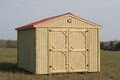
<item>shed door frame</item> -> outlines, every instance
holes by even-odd
[[[49,72],[50,73],[54,73],[63,72],[84,72],[88,71],[88,60],[87,62],[88,58],[88,54],[87,56],[88,52],[88,47],[87,42],[88,34],[87,36],[88,32],[88,29],[87,28],[83,29],[79,28],[69,28],[71,29],[65,28],[50,28],[48,29],[49,41],[49,50],[48,48],[49,53],[48,51],[49,57],[49,64],[48,62],[49,66],[48,64]],[[86,66],[84,70],[83,71],[81,70],[74,70],[73,68],[73,71],[70,70],[71,65],[69,64],[70,58],[70,51],[78,52],[76,51],[80,52],[79,51],[83,53],[83,55],[86,55],[86,59],[85,62],[86,60],[85,64]],[[86,47],[85,45],[85,50],[71,49],[71,46],[69,45],[70,43],[69,44],[70,40],[69,42],[70,38],[70,32],[81,32],[85,37],[86,35],[85,41],[86,45],[85,43]],[[58,71],[60,70],[56,71],[52,71],[53,68],[55,70],[54,66],[52,66],[51,56],[50,51],[55,51],[61,52],[66,58],[65,63],[65,70],[64,70]],[[65,49],[59,50],[56,49],[56,50],[55,49],[54,45],[53,47],[52,45],[53,49],[50,48],[51,44],[50,39],[51,34],[50,36],[50,32],[53,32],[51,31],[56,32],[61,32],[65,37],[67,44],[66,42],[65,46],[66,44]],[[85,51],[85,53],[82,52]]]

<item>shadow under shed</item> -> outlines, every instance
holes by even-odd
[[[28,72],[23,70],[19,68],[18,69],[17,63],[11,63],[7,62],[3,62],[1,63],[0,64],[0,72],[7,72],[20,73],[28,73]]]

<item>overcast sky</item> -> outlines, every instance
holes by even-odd
[[[45,18],[65,13],[70,12],[76,15],[91,21],[99,24],[103,26],[101,30],[101,39],[102,41],[111,40],[120,40],[120,0],[0,0],[0,39],[11,39],[16,40],[17,35],[15,29],[16,28],[25,24],[39,20]]]

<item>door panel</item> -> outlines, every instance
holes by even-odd
[[[82,71],[86,71],[87,69],[87,65],[86,67],[87,63],[87,42],[86,38],[87,34],[87,29],[83,29],[79,30],[76,29],[75,31],[75,29],[71,30],[73,29],[69,30],[69,71],[71,72]]]
[[[62,29],[63,30],[57,29],[50,29],[49,34],[49,38],[50,36],[49,41],[50,39],[49,46],[50,44],[49,48],[50,60],[50,67],[49,65],[50,71],[51,73],[60,72],[66,72],[67,70],[67,52],[68,54],[67,49],[67,42],[68,44],[67,40],[67,36],[65,35],[67,35],[67,31]]]
[[[63,72],[74,72],[87,71],[87,49],[88,51],[87,44],[87,38],[88,30],[86,29],[50,29],[49,32],[49,67],[50,73]]]
[[[70,57],[69,61],[70,61],[69,67],[69,71],[72,72],[82,71],[86,71],[85,66],[86,66],[85,63],[85,57],[84,53],[80,52],[76,52],[78,51],[74,52],[70,52],[70,56],[68,57]]]

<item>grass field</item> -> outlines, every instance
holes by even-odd
[[[101,72],[99,73],[74,73],[66,74],[68,73],[62,74],[46,75],[37,75],[31,74],[27,72],[17,68],[17,57],[16,59],[17,54],[16,49],[0,49],[0,80],[120,80],[120,52],[112,52],[106,51],[108,52],[102,51],[101,52]]]

